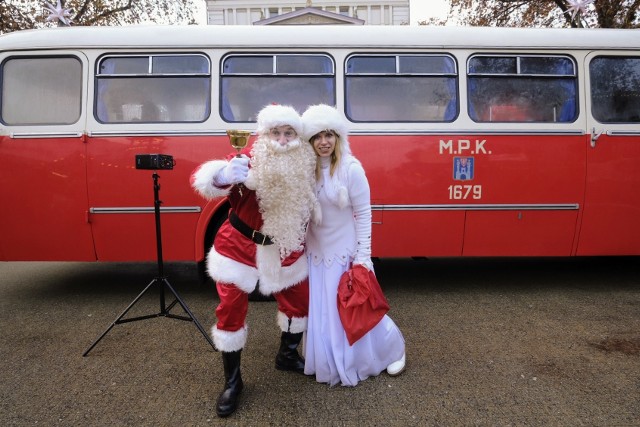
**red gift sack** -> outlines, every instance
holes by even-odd
[[[360,265],[355,265],[341,276],[338,287],[337,303],[339,315],[350,346],[377,325],[390,308],[383,294],[380,286],[373,272]]]

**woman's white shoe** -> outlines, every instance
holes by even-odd
[[[391,376],[395,376],[399,375],[403,372],[405,368],[406,360],[405,354],[404,353],[400,360],[397,361],[392,363],[387,366],[387,373]]]

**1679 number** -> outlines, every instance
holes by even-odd
[[[470,198],[475,199],[481,199],[482,195],[482,185],[451,185],[448,187],[449,195],[449,199],[454,200],[462,200]]]

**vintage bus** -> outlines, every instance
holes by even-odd
[[[309,104],[336,104],[352,124],[351,146],[365,167],[371,186],[373,217],[373,255],[381,257],[536,256],[640,255],[640,32],[631,30],[341,26],[149,26],[145,27],[78,27],[23,31],[0,36],[0,260],[147,261],[156,258],[152,171],[135,168],[136,154],[159,153],[174,156],[175,169],[159,171],[164,257],[174,261],[201,261],[228,208],[224,198],[207,203],[190,189],[189,176],[199,163],[232,153],[226,129],[255,130],[255,114],[268,103],[289,104],[302,112]]]

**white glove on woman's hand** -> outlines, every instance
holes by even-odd
[[[249,158],[244,154],[238,157],[233,157],[225,167],[220,170],[214,179],[214,184],[217,186],[223,186],[241,183],[245,181],[247,178],[249,170]]]

